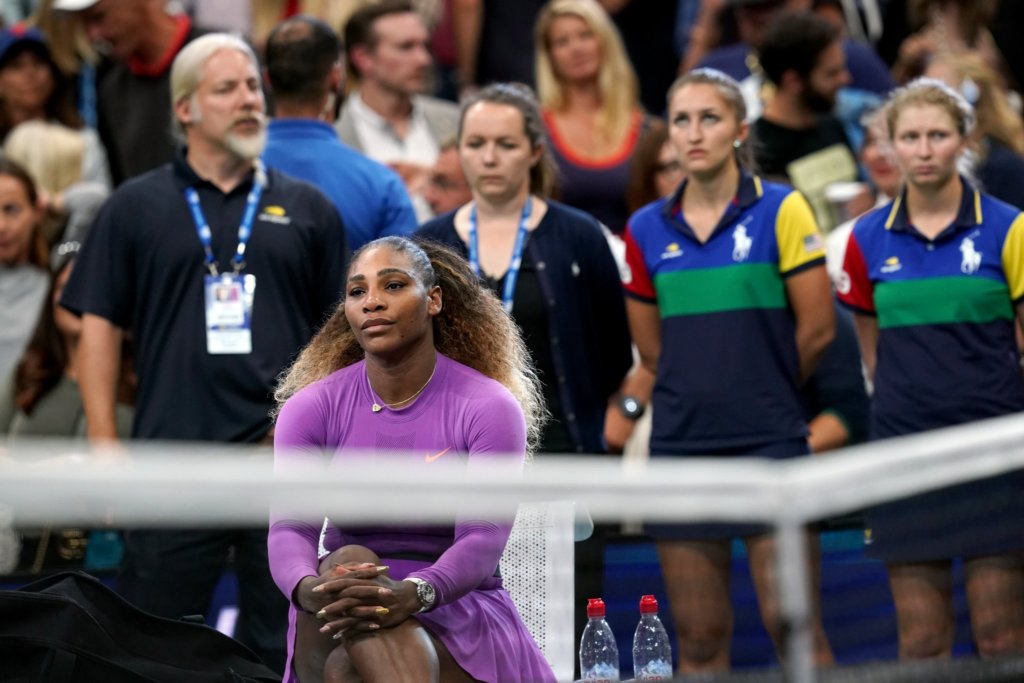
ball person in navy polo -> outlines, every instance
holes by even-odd
[[[873,438],[889,438],[1024,411],[1024,388],[1014,326],[1024,315],[1024,218],[1018,210],[981,192],[958,173],[958,164],[967,150],[975,116],[961,95],[938,81],[921,79],[894,93],[886,107],[889,133],[906,186],[896,200],[865,215],[854,225],[837,288],[842,302],[853,310],[865,365],[875,384],[870,429]],[[886,561],[897,612],[900,656],[911,659],[950,657],[954,639],[951,558],[962,557],[973,633],[982,657],[1024,651],[1024,476],[1016,473],[918,496],[867,510],[869,552]]]
[[[808,454],[807,428],[797,388],[811,373],[834,334],[834,314],[822,243],[809,203],[790,187],[764,182],[739,164],[748,132],[744,100],[736,82],[715,70],[696,70],[679,79],[668,92],[670,135],[688,178],[674,194],[635,212],[625,235],[630,278],[625,284],[630,326],[643,363],[656,377],[652,398],[653,418],[650,448],[652,456],[745,455],[779,458]],[[763,526],[690,525],[682,528],[653,528],[679,640],[679,672],[718,670],[728,668],[732,617],[728,586],[731,536],[745,538],[764,623],[778,649],[784,642],[773,573],[774,539]],[[815,660],[821,666],[832,662],[831,652],[816,610],[813,624]]]

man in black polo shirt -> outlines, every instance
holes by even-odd
[[[124,183],[101,209],[62,298],[62,305],[83,316],[80,381],[91,440],[114,440],[113,410],[121,339],[126,330],[133,334],[138,382],[133,438],[255,443],[269,436],[274,378],[292,360],[339,298],[344,275],[345,242],[342,224],[333,205],[314,187],[262,166],[258,159],[265,139],[264,104],[256,58],[245,42],[225,34],[210,34],[193,41],[180,52],[172,68],[171,85],[175,119],[187,145],[172,162]],[[168,617],[205,612],[230,548],[234,549],[241,596],[237,636],[279,669],[284,662],[286,606],[267,570],[266,529],[245,531],[135,531],[128,533],[120,590],[129,600],[145,610]]]

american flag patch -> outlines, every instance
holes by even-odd
[[[823,249],[823,242],[820,234],[814,233],[803,238],[803,246],[806,253],[819,251]]]

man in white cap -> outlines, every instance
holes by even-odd
[[[169,72],[174,58],[185,44],[203,32],[195,28],[186,14],[176,15],[167,13],[165,0],[54,0],[53,8],[76,13],[81,19],[89,38],[104,56],[97,75],[97,112],[100,137],[107,150],[112,178],[115,184],[167,162],[173,157],[174,147],[170,129]]]

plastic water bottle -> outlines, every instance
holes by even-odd
[[[634,680],[639,681],[671,680],[673,675],[671,647],[667,633],[658,615],[658,604],[654,595],[643,595],[639,604],[641,617],[634,635],[633,651]]]
[[[587,607],[588,623],[582,635],[579,654],[582,680],[594,683],[614,683],[620,680],[618,650],[614,636],[605,618],[605,605],[601,598],[590,598]]]

